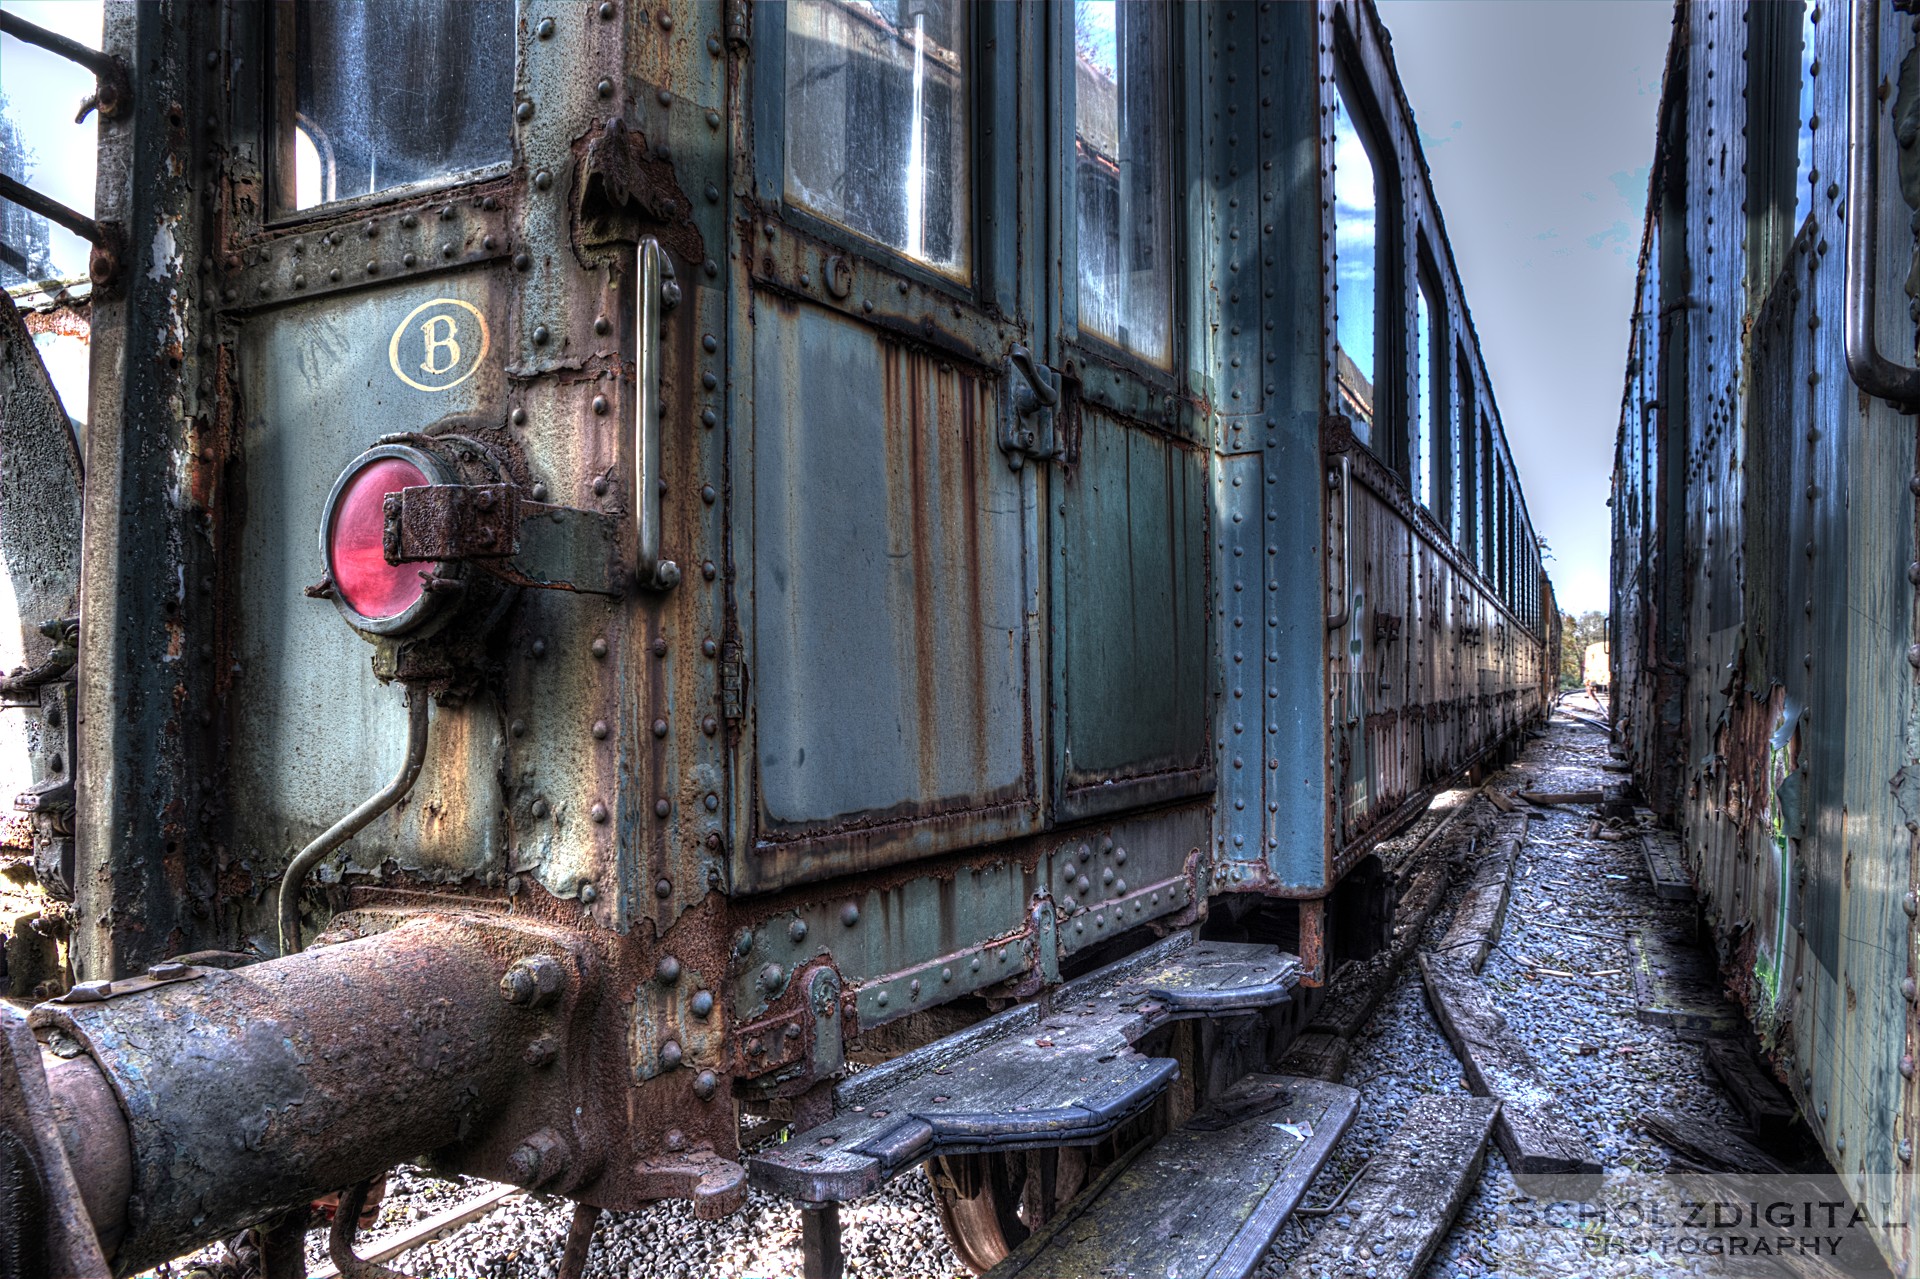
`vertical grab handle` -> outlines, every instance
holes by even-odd
[[[1341,570],[1343,580],[1339,607],[1328,615],[1326,621],[1328,630],[1336,630],[1345,626],[1350,619],[1352,611],[1352,576],[1350,552],[1351,482],[1351,457],[1344,454],[1339,457],[1337,469],[1328,474],[1328,487],[1339,491],[1340,519],[1340,548]]]
[[[682,571],[674,561],[662,558],[661,457],[660,331],[663,313],[677,298],[679,288],[669,282],[663,286],[662,251],[656,238],[642,238],[636,246],[636,377],[633,498],[635,534],[636,577],[641,586],[657,590],[669,589],[679,583]]]
[[[1920,370],[1888,360],[1878,348],[1875,322],[1878,258],[1875,225],[1879,210],[1878,84],[1879,68],[1879,0],[1863,0],[1855,9],[1850,66],[1848,161],[1845,221],[1846,259],[1844,345],[1848,372],[1859,389],[1909,410],[1920,405]]]

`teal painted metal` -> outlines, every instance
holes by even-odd
[[[1913,420],[1851,384],[1843,338],[1848,290],[1839,250],[1850,218],[1879,240],[1877,330],[1883,343],[1911,349],[1914,318],[1900,302],[1915,253],[1913,159],[1890,143],[1920,94],[1920,62],[1909,19],[1888,5],[1738,8],[1683,3],[1668,64],[1615,467],[1613,675],[1621,737],[1650,796],[1675,821],[1730,982],[1752,1016],[1763,1046],[1895,1265],[1911,1263],[1917,1194],[1911,1160],[1920,1104],[1912,1078],[1915,928],[1916,715],[1916,459]],[[1879,203],[1852,207],[1841,179],[1869,124],[1881,132]],[[1867,116],[1846,126],[1856,23],[1877,25],[1880,63],[1861,72]]]

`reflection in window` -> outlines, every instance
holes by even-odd
[[[786,45],[786,191],[788,198],[868,238],[950,274],[963,274],[967,265],[968,207],[964,4],[959,0],[797,0],[788,6]]]
[[[1170,205],[1169,42],[1166,6],[1149,0],[1079,0],[1075,5],[1075,155],[1078,243],[1079,326],[1160,363],[1169,360],[1172,238]]]
[[[1336,271],[1336,378],[1340,410],[1351,419],[1356,437],[1370,445],[1376,414],[1376,293],[1378,273],[1378,231],[1375,163],[1359,130],[1346,84],[1340,81],[1334,100],[1334,184]]]
[[[1461,406],[1458,419],[1457,450],[1460,468],[1453,513],[1452,531],[1455,544],[1471,553],[1474,545],[1474,507],[1477,479],[1474,427],[1475,417],[1475,386],[1467,350],[1462,346],[1456,348],[1455,368]]]
[[[1818,179],[1813,167],[1812,153],[1815,124],[1816,24],[1821,16],[1817,0],[1803,0],[1801,6],[1797,151],[1795,182],[1795,200],[1792,231],[1796,236],[1813,209],[1813,188]]]
[[[1416,499],[1431,511],[1436,505],[1435,443],[1439,432],[1436,414],[1438,407],[1434,377],[1434,356],[1436,339],[1433,327],[1434,310],[1427,281],[1423,276],[1416,292],[1416,423],[1417,437],[1413,463],[1414,467],[1413,486]]]
[[[282,67],[291,64],[291,99],[283,82],[280,102],[280,207],[296,209],[472,171],[508,158],[514,51],[514,0],[296,0],[281,10]]]

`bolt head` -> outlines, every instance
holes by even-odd
[[[704,1019],[710,1016],[713,1010],[714,1002],[713,996],[710,991],[702,990],[695,993],[690,1003],[690,1010],[695,1018]]]
[[[148,975],[153,978],[164,981],[177,979],[186,976],[189,970],[186,964],[175,961],[165,961],[149,966]]]
[[[849,902],[842,909],[840,916],[843,925],[847,927],[854,927],[860,920],[860,911],[856,904]]]
[[[529,1066],[535,1068],[543,1068],[551,1064],[557,1058],[557,1046],[552,1036],[542,1036],[530,1042],[523,1055],[523,1060]]]
[[[682,964],[675,955],[667,954],[660,958],[656,966],[656,979],[663,984],[672,984],[678,981],[682,974]]]
[[[550,1003],[558,997],[566,985],[565,969],[559,960],[550,955],[538,954],[520,958],[511,965],[500,981],[501,993],[511,1004],[536,1007]]]
[[[763,988],[769,991],[776,990],[782,984],[785,974],[781,964],[770,962],[763,967],[759,975],[759,981]]]
[[[670,880],[664,877],[657,880],[654,889],[656,897],[663,900],[672,896],[673,888]]]
[[[683,1057],[681,1046],[676,1040],[668,1040],[662,1046],[660,1053],[660,1059],[663,1069],[676,1069],[681,1065]]]
[[[547,801],[543,798],[536,798],[531,805],[531,811],[533,816],[538,819],[544,819],[549,815],[550,807]]]
[[[791,942],[797,945],[805,941],[808,934],[808,927],[805,921],[800,919],[794,919],[789,927],[788,934]]]
[[[718,1079],[716,1073],[710,1070],[702,1070],[696,1077],[693,1089],[696,1097],[703,1101],[712,1100],[717,1093],[718,1087]]]
[[[591,727],[592,736],[598,740],[603,740],[609,735],[609,726],[605,720],[595,720]]]

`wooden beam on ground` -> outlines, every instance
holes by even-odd
[[[1479,1178],[1489,1135],[1501,1104],[1491,1098],[1432,1095],[1417,1099],[1400,1128],[1373,1157],[1339,1214],[1326,1222],[1288,1268],[1285,1279],[1319,1279],[1321,1275],[1357,1273],[1380,1279],[1413,1279],[1421,1273]]]
[[[1713,958],[1683,939],[1649,929],[1628,931],[1627,938],[1633,973],[1637,1017],[1645,1023],[1668,1026],[1687,1037],[1721,1037],[1743,1033],[1743,1018],[1725,998],[1722,979]]]
[[[1724,1124],[1713,1124],[1667,1111],[1651,1111],[1642,1115],[1641,1126],[1658,1141],[1708,1171],[1780,1174],[1789,1171],[1785,1166]]]
[[[1714,1039],[1706,1042],[1703,1049],[1703,1060],[1709,1071],[1717,1077],[1756,1135],[1783,1134],[1794,1122],[1798,1109],[1774,1077],[1759,1063],[1750,1045],[1734,1039]]]
[[[1531,804],[1547,807],[1582,804],[1598,804],[1604,801],[1605,795],[1601,790],[1590,790],[1566,792],[1547,792],[1523,790],[1516,792],[1517,797]]]
[[[1669,831],[1649,830],[1641,834],[1643,853],[1656,896],[1664,900],[1691,902],[1695,896],[1685,864],[1678,838]]]
[[[1492,804],[1503,813],[1510,814],[1516,812],[1516,807],[1510,798],[1498,790],[1490,783],[1483,787],[1483,792]]]
[[[1463,960],[1475,974],[1480,972],[1490,951],[1500,937],[1510,896],[1513,872],[1525,838],[1526,822],[1523,817],[1518,835],[1501,839],[1475,866],[1465,892],[1446,933],[1434,952]]]
[[[1317,1079],[1338,1083],[1342,1080],[1350,1055],[1351,1044],[1348,1038],[1330,1032],[1309,1030],[1297,1036],[1274,1068],[1276,1074]]]
[[[1523,1046],[1509,1032],[1488,993],[1463,961],[1424,952],[1417,957],[1430,1007],[1463,1066],[1474,1094],[1499,1099],[1502,1105],[1494,1136],[1515,1174],[1596,1173],[1601,1169],[1573,1120]]]

